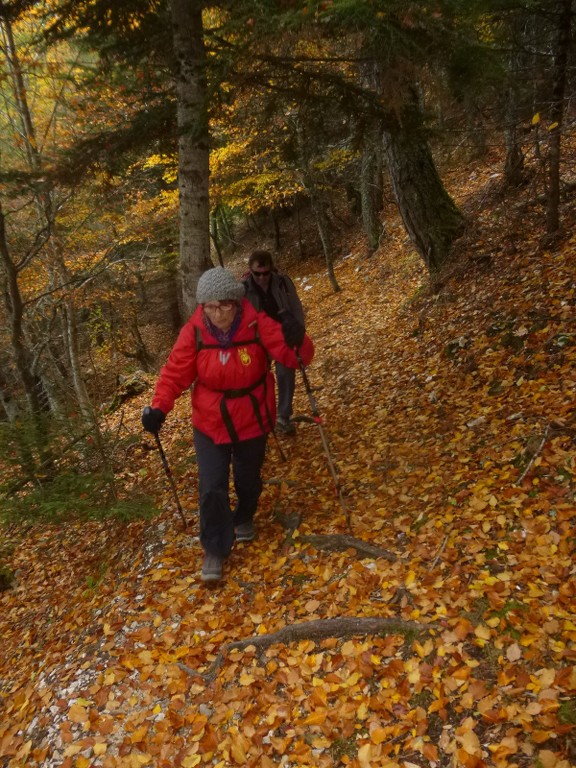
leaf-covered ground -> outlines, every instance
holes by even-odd
[[[529,193],[512,200],[493,199],[489,171],[452,179],[454,195],[475,221],[474,233],[461,247],[459,266],[434,295],[398,221],[390,214],[386,241],[375,257],[364,258],[362,241],[351,238],[335,272],[344,291],[334,295],[321,264],[302,264],[295,272],[317,350],[309,375],[343,491],[344,506],[339,501],[316,425],[301,422],[296,437],[279,438],[287,463],[270,440],[256,542],[235,547],[221,586],[208,588],[199,581],[201,552],[196,536],[196,478],[187,397],[182,397],[161,434],[190,526],[183,531],[154,443],[146,435],[128,458],[122,481],[154,493],[163,512],[154,521],[127,525],[94,523],[33,530],[14,542],[15,589],[0,595],[1,678],[0,761],[1,766],[125,767],[278,766],[569,768],[576,764],[576,626],[575,610],[576,300],[574,208],[564,209],[565,235],[554,244],[542,239],[542,209],[525,204]],[[124,425],[140,433],[139,415],[149,393],[124,407]],[[328,534],[354,537],[379,547],[381,553],[336,546]],[[311,414],[304,387],[298,384],[297,412]]]

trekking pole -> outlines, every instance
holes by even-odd
[[[282,462],[287,462],[287,458],[280,444],[278,437],[274,428],[271,429],[272,433],[275,440],[275,443],[277,448],[279,452],[280,458]]]
[[[169,481],[178,511],[182,519],[184,530],[187,528],[187,522],[179,499],[174,479],[161,443],[158,432],[153,432],[156,441],[157,447],[160,454],[165,473]]]
[[[342,489],[323,426],[322,418],[319,413],[314,395],[298,348],[295,349],[304,385],[309,401],[312,413],[312,420],[318,426],[322,442],[330,471],[334,482],[337,495],[343,512],[346,518],[348,529],[352,531],[350,514],[343,497]]]

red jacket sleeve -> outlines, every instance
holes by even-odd
[[[258,312],[258,330],[262,344],[267,351],[274,360],[289,368],[299,368],[299,361],[295,351],[286,344],[280,323],[277,322],[263,312]],[[314,356],[314,346],[310,337],[306,333],[303,342],[298,351],[304,365],[309,365]]]
[[[183,326],[165,365],[161,369],[152,401],[152,407],[161,409],[166,415],[172,410],[175,401],[185,390],[189,389],[197,377],[196,356],[196,341],[194,325],[190,321]]]

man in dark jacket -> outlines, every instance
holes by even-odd
[[[246,299],[259,311],[263,311],[275,320],[281,322],[289,313],[304,329],[304,311],[293,282],[288,276],[279,272],[275,269],[271,252],[264,250],[255,250],[251,255],[248,262],[249,272],[243,281],[246,288]],[[276,373],[278,396],[276,430],[284,434],[295,434],[295,428],[291,420],[295,387],[295,370],[276,362]]]

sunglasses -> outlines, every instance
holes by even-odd
[[[271,270],[258,271],[252,270],[251,270],[252,275],[257,278],[267,277],[271,274]]]

